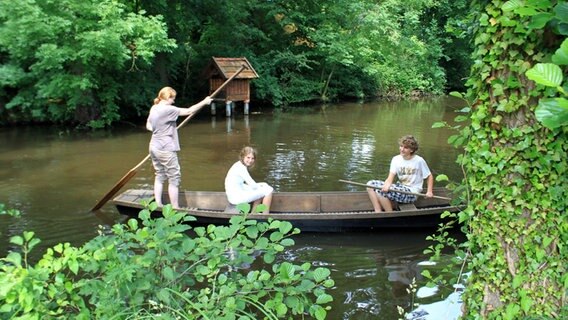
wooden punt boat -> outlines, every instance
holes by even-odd
[[[290,222],[304,232],[334,232],[375,229],[416,228],[431,228],[436,226],[442,221],[440,214],[445,211],[457,212],[460,208],[450,205],[448,200],[419,197],[414,204],[399,204],[397,210],[389,213],[373,213],[372,205],[366,192],[332,191],[328,192],[274,192],[270,214],[250,214],[248,218],[264,221],[270,218]],[[229,219],[234,216],[240,214],[234,206],[228,203],[224,192],[202,191],[182,191],[178,200],[182,209],[198,219],[194,223],[200,225],[214,224],[219,225],[228,224]],[[141,190],[129,189],[112,199],[120,214],[136,217],[143,207],[142,201],[147,201],[154,198],[152,190]],[[448,196],[448,191],[443,188],[434,188],[434,194],[438,196]],[[167,195],[164,196],[167,204]]]

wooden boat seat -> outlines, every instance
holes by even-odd
[[[417,210],[417,208],[414,203],[397,203],[400,210],[401,211],[408,211]]]

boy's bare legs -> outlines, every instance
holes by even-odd
[[[385,212],[389,212],[393,211],[393,208],[391,200],[387,198],[382,196],[378,196],[378,200],[380,204],[384,209]]]
[[[381,206],[379,202],[379,198],[377,193],[376,193],[375,189],[371,188],[367,188],[367,191],[372,204],[375,212],[381,212],[383,211]]]

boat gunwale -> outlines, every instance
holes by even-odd
[[[449,205],[444,205],[424,207],[417,207],[416,209],[395,211],[384,213],[376,213],[371,210],[345,211],[316,212],[300,211],[272,212],[268,214],[259,213],[249,214],[250,219],[266,220],[270,218],[282,220],[335,220],[380,219],[396,218],[440,214],[445,211],[456,212],[460,210],[460,206]],[[238,212],[229,212],[225,210],[215,210],[203,208],[189,207],[178,209],[198,218],[228,219],[242,214]],[[113,199],[113,203],[117,206],[121,206],[132,209],[137,208],[141,210],[145,207],[142,204],[142,199],[137,202],[120,200],[121,196],[128,192],[132,192],[140,195],[145,196],[145,200],[151,199],[151,190],[143,189],[129,189]],[[344,195],[357,196],[366,195],[366,192],[354,191],[323,191],[319,192],[277,192],[278,195],[289,196],[321,196]],[[199,196],[217,197],[221,198],[225,196],[225,192],[215,191],[183,191],[179,194]],[[160,207],[155,211],[161,211]]]

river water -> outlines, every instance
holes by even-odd
[[[444,97],[415,101],[348,103],[302,108],[286,111],[251,107],[251,114],[245,117],[239,107],[230,119],[219,113],[211,118],[206,111],[187,123],[179,132],[182,150],[179,155],[182,168],[182,189],[222,191],[224,176],[244,145],[254,145],[259,152],[252,176],[258,181],[266,181],[278,191],[317,191],[362,190],[358,187],[341,183],[339,179],[363,182],[373,178],[386,179],[391,158],[398,153],[397,138],[412,133],[420,143],[418,154],[424,157],[435,174],[446,174],[453,180],[461,179],[460,169],[455,162],[459,152],[447,144],[448,137],[455,133],[448,129],[432,129],[432,123],[440,121],[451,122],[462,104],[456,99]],[[110,203],[94,214],[89,211],[125,174],[145,157],[150,136],[142,120],[108,130],[81,132],[56,128],[36,127],[0,128],[0,203],[22,212],[22,218],[0,217],[0,253],[3,257],[11,248],[7,239],[24,231],[34,231],[42,241],[34,253],[38,256],[48,247],[64,241],[78,247],[95,236],[99,225],[108,226],[125,220]],[[334,297],[333,310],[327,319],[398,319],[397,306],[409,306],[411,299],[405,290],[414,277],[420,280],[421,262],[428,259],[421,253],[430,244],[424,238],[434,230],[392,232],[299,234],[296,245],[283,256],[290,261],[307,261],[330,268],[337,286],[331,293]],[[153,174],[151,163],[146,161],[124,188],[152,188]],[[440,295],[424,301],[440,300],[445,297]]]

